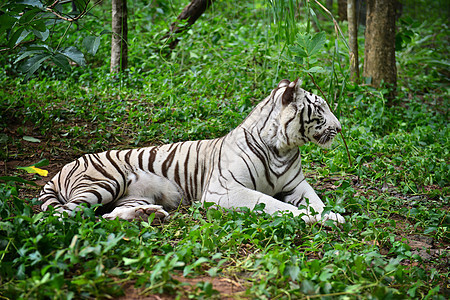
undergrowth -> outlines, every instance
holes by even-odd
[[[0,152],[3,180],[0,185],[0,296],[6,299],[68,299],[117,297],[124,294],[123,284],[130,282],[144,294],[161,293],[190,298],[221,298],[219,293],[206,279],[188,293],[181,278],[228,278],[243,287],[233,296],[245,298],[365,298],[369,299],[408,298],[445,299],[449,294],[449,176],[448,29],[445,22],[417,22],[405,16],[399,24],[399,31],[408,36],[397,53],[399,76],[397,103],[388,107],[384,90],[345,81],[348,56],[341,40],[336,42],[331,21],[320,21],[327,37],[317,62],[325,71],[314,75],[316,83],[326,91],[334,84],[333,91],[346,91],[327,95],[341,122],[353,164],[349,163],[341,138],[330,149],[324,150],[310,144],[301,148],[304,167],[310,180],[331,209],[344,215],[347,221],[342,227],[314,225],[310,227],[288,215],[272,216],[248,211],[238,212],[203,208],[198,204],[173,213],[169,222],[156,226],[146,222],[106,221],[95,216],[93,209],[85,209],[76,216],[59,219],[48,212],[38,212],[35,198],[40,188],[26,184],[20,177],[43,183],[41,177],[24,174],[10,166],[31,164],[45,158],[66,163],[84,153],[143,146],[186,140],[214,138],[225,134],[240,123],[256,103],[266,97],[280,79],[302,77],[306,89],[320,93],[307,75],[300,73],[295,64],[280,53],[282,45],[273,42],[278,34],[266,6],[260,1],[244,4],[219,1],[182,38],[177,48],[169,54],[159,40],[184,3],[156,7],[133,2],[130,24],[129,71],[120,75],[109,75],[109,43],[104,36],[96,56],[87,56],[88,68],[74,66],[70,74],[63,73],[56,66],[47,65],[26,83],[14,69],[12,53],[1,57],[0,90]],[[101,13],[106,6],[99,6],[82,25],[100,31],[110,23]],[[343,79],[333,83],[329,78],[334,69]],[[75,30],[67,35],[68,42],[80,39]]]

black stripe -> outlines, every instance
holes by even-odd
[[[197,152],[195,156],[196,157],[196,161],[194,169],[194,183],[192,184],[192,179],[191,182],[191,186],[193,186],[194,190],[194,194],[196,198],[197,197],[198,183],[198,177],[199,165],[200,149],[200,145],[202,142],[203,141],[199,141],[198,143],[197,141],[196,148]],[[198,200],[200,199],[195,199]],[[205,157],[204,159],[206,159]]]
[[[179,170],[179,164],[177,160],[176,162],[174,172],[174,180],[178,185],[179,186],[181,187],[180,177]]]
[[[106,157],[110,162],[116,169],[118,172],[122,177],[124,184],[126,181],[126,176],[123,172],[122,170],[116,162],[111,156],[111,151],[107,151],[106,153]]]
[[[85,192],[91,193],[96,196],[98,200],[97,203],[100,204],[103,202],[103,198],[101,194],[98,191],[94,190],[89,190]],[[87,202],[86,200],[85,203]],[[90,204],[89,205],[90,207]]]
[[[66,195],[62,194],[62,186],[61,171],[54,177],[58,177],[54,180],[52,180],[53,186],[55,193],[55,197],[59,199],[58,200],[60,203],[62,199],[63,202],[67,202]],[[57,183],[57,187],[56,189],[55,182]],[[59,198],[58,196],[59,194]]]
[[[166,159],[163,163],[161,167],[162,168],[161,172],[162,171],[163,176],[167,178],[168,171],[170,166],[172,165],[177,149],[180,144],[176,144],[176,146],[172,145],[169,146],[169,151],[173,146],[174,148],[169,154]]]
[[[102,182],[97,179],[87,175],[85,175],[84,178],[89,180],[94,184],[95,184],[101,188],[102,188],[109,192],[114,200],[116,199],[117,195],[117,189],[114,189],[111,185],[106,182]],[[83,185],[78,185],[77,187],[79,188],[85,186],[91,186],[87,184]]]
[[[258,148],[261,148],[261,146],[257,144],[252,135],[246,130],[244,132],[246,140],[247,145],[248,145],[250,150],[257,156],[264,166],[265,175],[267,183],[273,188],[274,188],[274,184],[271,180],[270,177],[269,168],[266,157],[264,157],[265,153],[261,153]]]
[[[70,202],[78,205],[84,204],[87,204],[87,207],[91,207],[92,204],[86,200],[78,199],[75,200]],[[95,192],[93,191],[88,191],[91,192]]]
[[[256,181],[252,173],[252,171],[249,166],[246,160],[244,158],[243,160],[247,167],[250,177],[251,180],[253,185],[253,189],[256,189]]]
[[[302,136],[305,136],[304,118],[303,116],[305,108],[303,107],[300,112],[299,114],[300,118],[299,117],[300,125],[300,129],[299,131]]]
[[[185,192],[186,196],[187,194],[188,199],[191,199],[193,196],[193,191],[194,187],[193,186],[189,184],[188,177],[190,173],[191,172],[188,172],[189,161],[191,148],[193,144],[194,143],[191,143],[188,148],[188,152],[187,152],[185,161],[184,162],[184,176]]]
[[[297,171],[296,175],[294,176],[292,176],[291,180],[289,182],[285,183],[283,187],[282,186],[282,190],[286,189],[293,181],[297,179],[297,178],[302,172],[302,168],[300,167]],[[295,186],[297,186],[307,178],[305,177]]]
[[[138,161],[139,169],[142,170],[144,169],[143,164],[143,156],[145,151],[142,148],[138,155]]]
[[[222,149],[224,144],[222,139],[222,143],[220,144],[218,156],[218,165],[219,175],[223,177],[222,171],[223,169],[221,165],[222,155]]]
[[[130,160],[131,152],[132,154],[133,150],[128,150],[126,154],[125,155],[125,162],[129,165],[131,165]],[[141,168],[142,170],[142,167]]]
[[[119,182],[116,178],[101,167],[95,162],[92,160],[91,159],[91,163],[94,168],[105,177],[112,181],[113,182],[115,182],[116,192],[113,196],[114,199],[116,199],[120,191],[120,186],[121,186]],[[123,182],[125,183],[125,178]],[[90,155],[89,157],[91,157]]]
[[[284,127],[286,134],[287,144],[290,145],[290,141],[289,137],[287,133],[287,128],[290,123],[296,118],[298,109],[296,108],[298,107],[293,107],[295,108],[295,112],[293,117],[288,120],[284,125]]]
[[[266,124],[270,118],[273,112],[276,105],[274,104],[273,104],[270,109],[270,111],[269,111],[265,120],[261,127],[261,128],[265,128],[266,126]]]
[[[150,151],[148,161],[148,168],[149,172],[153,173],[155,172],[153,166],[154,162],[156,158],[157,152],[157,147],[153,147]]]
[[[306,106],[308,107],[308,121],[311,117],[312,113],[313,109],[312,109],[311,105]]]
[[[229,171],[229,172],[233,178],[235,182],[236,182],[242,186],[245,187],[247,186],[245,185],[238,180],[237,179],[231,171]]]
[[[92,154],[89,155],[91,159],[92,162],[94,158],[95,158],[95,159],[99,165],[103,166],[104,168],[105,166],[102,159],[98,156],[100,155],[96,153]],[[107,153],[106,151],[105,153]]]

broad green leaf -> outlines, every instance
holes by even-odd
[[[306,71],[309,73],[324,73],[325,71],[322,67],[318,66],[314,67],[313,67]]]
[[[309,44],[308,51],[309,55],[312,56],[319,52],[322,48],[326,41],[326,37],[325,32],[319,32],[313,36]]]
[[[322,271],[319,277],[320,281],[328,281],[328,279],[330,279],[333,275],[333,273],[326,269],[323,271]]]
[[[198,260],[193,263],[186,266],[185,267],[183,271],[183,276],[187,276],[191,271],[193,269],[197,267],[202,264],[211,261],[208,258],[204,257],[200,257]]]
[[[83,45],[84,47],[90,54],[95,55],[98,50],[100,43],[100,36],[97,37],[93,36],[87,36],[83,41]]]
[[[81,257],[85,257],[89,254],[94,253],[92,254],[99,255],[101,252],[101,246],[97,244],[98,245],[92,246],[88,246],[81,249],[78,255]]]
[[[309,280],[303,280],[301,286],[301,291],[305,294],[310,295],[315,293],[315,287],[313,282]]]
[[[289,49],[292,53],[293,54],[300,57],[304,58],[308,56],[304,49],[298,46],[294,45],[295,46],[289,46]]]
[[[429,226],[431,227],[427,227],[424,231],[424,234],[429,234],[435,231],[437,231],[438,227],[434,226]]]
[[[75,47],[72,46],[65,49],[61,52],[60,53],[70,59],[76,63],[81,66],[84,66],[85,64],[84,54]]]
[[[138,262],[142,260],[139,258],[129,258],[123,257],[122,259],[123,261],[125,266],[126,266],[137,263]]]
[[[22,41],[30,32],[23,27],[19,27],[11,36],[11,37],[8,42],[8,46],[11,48],[13,47]]]
[[[345,288],[345,291],[349,293],[357,293],[359,292],[361,288],[361,284],[353,284],[355,285],[350,285]]]
[[[18,4],[22,4],[31,6],[39,8],[43,8],[43,3],[42,5],[41,1],[37,0],[22,0],[17,2]]]
[[[52,62],[53,62],[62,69],[66,72],[70,72],[71,68],[68,60],[67,57],[61,54],[57,53],[57,54],[51,57]]]
[[[36,163],[32,165],[36,167],[48,166],[49,164],[49,160],[47,159],[43,159],[37,163]]]
[[[26,12],[22,14],[19,20],[18,19],[19,24],[25,25],[25,26],[29,25],[30,21],[31,21],[37,17],[37,15],[41,13],[41,10],[37,8],[33,8],[26,11]]]
[[[288,265],[285,270],[285,273],[289,274],[291,280],[296,281],[297,281],[298,278],[300,273],[300,269],[299,266],[295,265]]]
[[[42,64],[42,62],[43,62],[51,57],[51,54],[47,53],[43,54],[40,54],[32,57],[25,62],[23,68],[21,65],[20,69],[25,70],[26,73],[27,71],[27,74],[24,80],[27,81]]]
[[[39,45],[31,45],[27,48],[30,50],[39,50],[44,51],[53,52],[52,48],[45,44],[41,44]]]
[[[0,180],[7,182],[15,182],[28,184],[36,186],[36,183],[29,181],[17,176],[2,176],[1,175]]]
[[[112,249],[114,247],[122,240],[125,235],[126,234],[119,234],[118,236],[114,236],[116,235],[112,233],[108,236],[107,241],[101,242],[101,243],[103,246],[103,253],[105,253]]]
[[[87,6],[89,4],[90,0],[75,0],[73,1],[75,5],[75,8],[76,6],[78,12],[80,12],[84,10]]]
[[[21,64],[18,69],[19,71],[23,73],[27,73],[34,64],[42,59],[48,55],[47,53],[39,53],[36,55],[29,55],[27,56],[32,56],[23,62]]]
[[[1,34],[5,31],[11,29],[16,22],[17,21],[16,18],[13,17],[5,13],[6,14],[0,15],[0,34]]]
[[[31,22],[31,26],[32,28],[41,32],[44,32],[48,30],[46,26],[46,21],[43,19],[36,19],[38,20],[34,20]]]
[[[34,29],[32,30],[35,36],[39,39],[43,41],[47,40],[47,39],[49,36],[50,31],[47,28],[44,32]]]
[[[26,51],[23,53],[17,58],[16,59],[13,63],[15,64],[27,57],[32,56],[39,53],[43,53],[43,51],[41,50],[32,50],[30,51]]]
[[[113,32],[109,30],[104,30],[100,32],[100,35],[110,34]]]

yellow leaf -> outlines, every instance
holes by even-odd
[[[42,176],[46,176],[48,175],[48,171],[46,170],[40,169],[35,167],[35,166],[34,166],[27,167],[30,169],[26,171],[28,172],[31,173],[37,173],[37,174]]]

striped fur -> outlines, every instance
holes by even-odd
[[[302,171],[299,147],[310,141],[324,147],[331,145],[333,139],[342,127],[323,99],[302,89],[298,81],[282,80],[266,99],[259,103],[241,124],[224,137],[210,140],[190,141],[152,147],[119,151],[113,150],[95,154],[87,154],[68,164],[45,186],[40,196],[43,211],[52,206],[59,212],[74,212],[81,203],[89,205],[102,204],[103,217],[124,219],[147,218],[152,212],[162,219],[169,215],[166,211],[177,207],[180,203],[189,204],[193,201],[212,202],[224,208],[254,207],[260,203],[264,203],[266,212],[271,214],[284,211],[299,215],[308,223],[330,218],[338,222],[344,222],[342,216],[332,213],[321,216],[324,204],[306,181]],[[298,209],[298,205],[306,205],[309,199],[308,209]],[[312,214],[311,207],[319,214]]]

